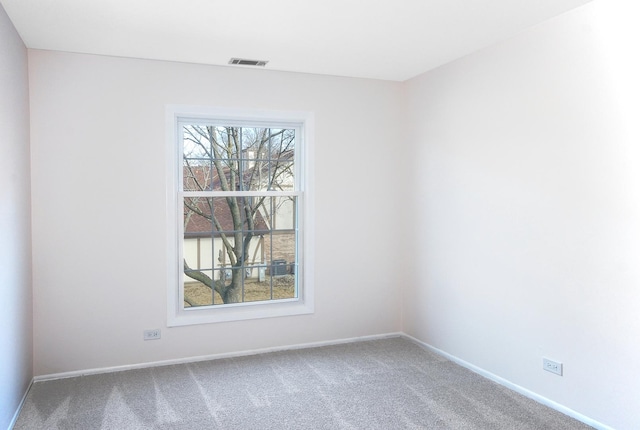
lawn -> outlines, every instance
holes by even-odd
[[[244,280],[244,302],[262,301],[274,299],[281,299],[294,298],[295,294],[294,275],[285,275],[283,276],[267,276],[264,282],[260,282],[255,278],[249,278]],[[223,304],[222,300],[218,293],[214,291],[214,303],[212,303],[212,292],[210,288],[203,284],[198,282],[187,282],[184,287],[185,300],[184,307],[199,306],[206,306],[214,304]],[[273,288],[270,287],[273,283]]]

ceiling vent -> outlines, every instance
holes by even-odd
[[[253,60],[237,58],[231,58],[229,62],[229,64],[233,65],[254,66],[265,67],[268,62],[269,61]]]

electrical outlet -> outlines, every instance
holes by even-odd
[[[563,365],[561,362],[557,362],[546,358],[543,358],[543,369],[552,373],[562,376],[563,372]]]
[[[160,329],[154,329],[150,330],[144,330],[143,333],[143,338],[145,341],[148,340],[156,340],[161,338],[161,333]]]

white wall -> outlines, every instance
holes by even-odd
[[[405,84],[406,111],[416,154],[413,165],[416,209],[409,224],[417,230],[411,250],[417,261],[413,278],[404,285],[403,328],[407,333],[442,350],[600,422],[621,430],[640,427],[640,121],[639,6],[630,1],[596,1],[545,23],[506,42],[415,78]],[[563,378],[540,369],[543,355],[565,363]]]
[[[33,224],[34,262],[34,338],[36,375],[351,337],[396,332],[400,330],[400,301],[394,276],[400,259],[393,248],[394,229],[384,227],[395,224],[396,191],[402,184],[387,181],[383,172],[399,126],[400,84],[388,82],[103,57],[40,51],[29,51],[32,118]],[[170,328],[166,328],[165,183],[164,175],[165,103],[309,111],[315,112],[315,182],[316,190],[315,315]],[[163,328],[161,341],[142,342],[142,329]],[[89,235],[97,247],[85,249]],[[363,270],[374,262],[379,270]]]
[[[32,321],[30,208],[29,122],[27,50],[1,5],[0,8],[0,182],[0,382],[0,429],[8,427],[32,378]]]

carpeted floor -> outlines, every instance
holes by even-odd
[[[586,429],[590,427],[481,377],[403,338],[393,338],[332,346],[118,372],[35,383],[29,393],[14,429],[119,429],[226,429],[489,429]]]

